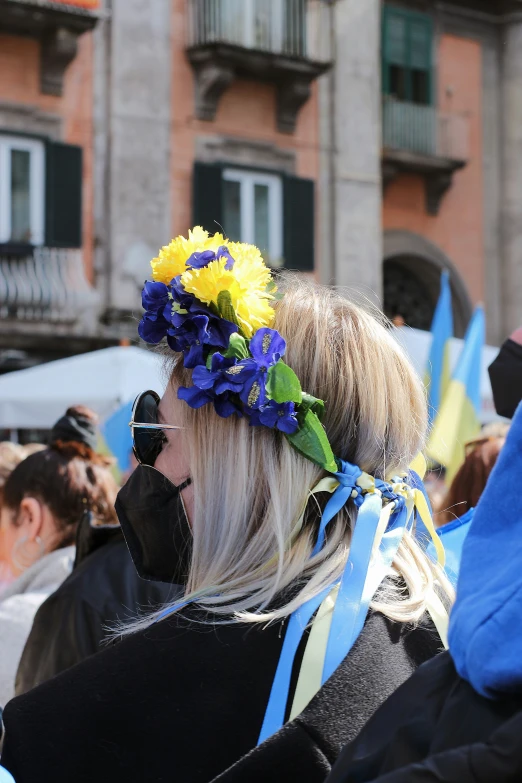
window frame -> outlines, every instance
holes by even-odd
[[[407,80],[407,96],[403,99],[398,99],[410,103],[415,103],[412,96],[413,88],[412,76],[414,69],[411,62],[412,49],[410,28],[412,23],[421,21],[426,28],[429,43],[428,54],[429,62],[428,66],[424,71],[428,76],[428,101],[425,105],[433,106],[435,98],[435,68],[434,45],[435,35],[433,19],[430,15],[397,6],[386,4],[383,9],[382,20],[382,39],[381,50],[382,72],[382,91],[385,96],[393,97],[390,87],[390,69],[393,64],[388,57],[389,38],[388,34],[390,19],[394,17],[403,19],[405,23],[405,68]]]
[[[282,265],[284,256],[283,185],[282,176],[253,169],[251,170],[226,166],[222,172],[222,181],[238,182],[240,186],[240,227],[241,241],[255,245],[255,185],[264,185],[268,187],[268,212],[269,222],[268,226],[269,242],[267,263],[274,267]]]
[[[12,204],[11,199],[11,151],[16,150],[30,152],[30,224],[31,236],[27,244],[35,246],[43,245],[45,240],[45,209],[46,205],[45,192],[45,144],[42,140],[12,133],[0,133],[0,172],[5,172],[5,176],[0,176],[0,244],[5,244],[13,242],[11,235],[12,230],[11,215]]]

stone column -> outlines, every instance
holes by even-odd
[[[503,331],[505,337],[522,323],[522,14],[513,14],[506,22],[501,35],[502,79],[502,214],[502,254],[501,285],[503,305]]]
[[[335,281],[337,285],[353,288],[374,301],[380,301],[382,288],[382,226],[381,155],[381,125],[380,46],[381,12],[380,0],[339,0],[334,6],[335,65],[333,74],[334,124],[332,137],[334,146],[333,173],[334,219],[332,223],[334,231]]]
[[[111,307],[117,310],[140,310],[140,291],[144,280],[150,273],[149,260],[171,237],[171,193],[170,176],[171,120],[171,3],[164,0],[112,0],[112,30],[110,66],[111,93],[110,104],[110,223]]]

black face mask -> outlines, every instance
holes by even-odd
[[[177,487],[154,467],[138,465],[118,494],[115,507],[122,531],[138,574],[142,579],[178,584],[186,584],[189,570],[192,550],[192,534],[180,492],[192,482],[190,478]]]
[[[489,372],[496,411],[500,415],[512,419],[518,405],[522,400],[522,346],[509,338],[502,346],[497,357],[489,368]]]

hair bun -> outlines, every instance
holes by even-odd
[[[57,443],[64,444],[73,442],[83,444],[93,451],[96,451],[97,442],[96,425],[97,418],[96,414],[89,409],[83,406],[77,406],[67,409],[66,414],[57,421],[53,427],[51,433],[51,446]]]

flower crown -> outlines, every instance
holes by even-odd
[[[177,395],[195,409],[212,402],[219,416],[226,418],[234,414],[248,419],[251,426],[263,426],[281,431],[300,454],[333,474],[339,469],[321,422],[324,411],[324,402],[302,391],[298,377],[283,360],[286,349],[285,339],[273,328],[274,312],[271,302],[276,298],[276,285],[257,247],[243,243],[229,242],[219,232],[211,236],[200,227],[195,227],[186,238],[178,236],[151,261],[153,280],[145,283],[141,299],[145,313],[139,325],[139,334],[146,343],[156,344],[166,337],[170,349],[183,354],[185,367],[192,369],[192,386],[179,388]]]

